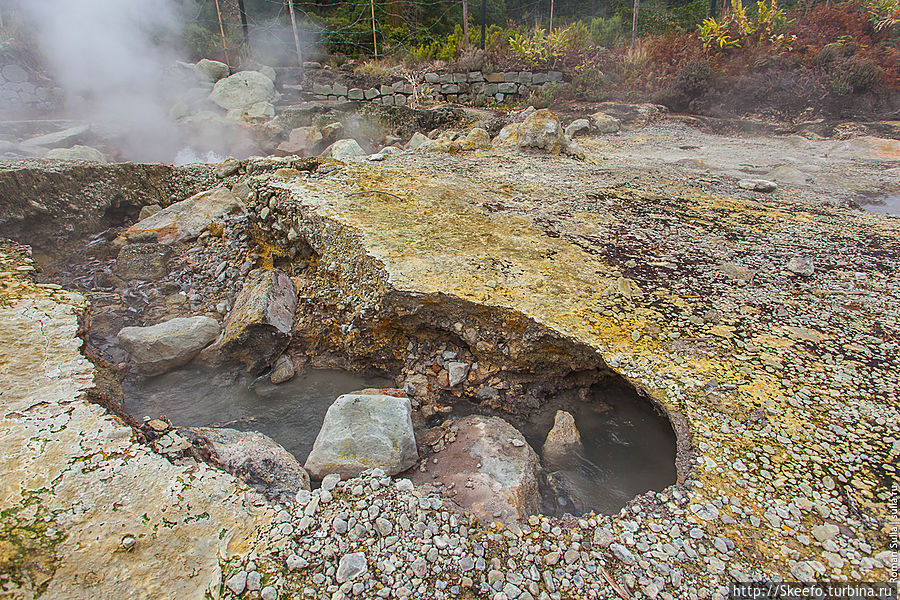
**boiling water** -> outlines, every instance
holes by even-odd
[[[548,513],[572,512],[576,514],[592,511],[604,514],[614,514],[635,496],[650,490],[659,491],[676,482],[677,475],[675,466],[676,444],[675,434],[668,419],[658,414],[648,400],[642,398],[625,383],[594,387],[592,402],[575,402],[564,397],[562,407],[573,414],[585,451],[555,465],[543,462],[551,484],[557,483],[544,491],[544,510]],[[531,426],[523,425],[523,433],[535,449],[540,449],[553,423],[555,410],[533,420]]]
[[[541,484],[542,512],[549,515],[596,513],[612,514],[618,511],[637,495],[652,490],[659,491],[676,482],[676,437],[668,419],[658,414],[648,400],[639,396],[633,388],[623,381],[606,383],[593,387],[590,401],[581,400],[574,391],[564,392],[552,399],[538,412],[529,416],[527,420],[491,411],[473,405],[457,404],[455,414],[488,414],[505,418],[521,431],[532,448],[540,455],[547,435],[552,427],[557,409],[572,413],[580,434],[584,450],[559,463],[551,464],[542,457],[545,477]]]
[[[468,402],[459,402],[453,414],[492,414],[506,419],[519,429],[539,455],[557,410],[567,410],[574,416],[585,450],[560,464],[544,464],[544,477],[541,485],[543,513],[553,515],[572,513],[577,515],[592,511],[608,514],[615,513],[636,495],[651,490],[660,490],[675,482],[675,436],[668,420],[657,414],[648,401],[623,382],[594,387],[592,401],[582,401],[574,391],[561,393],[527,419],[490,411]],[[223,369],[185,368],[152,378],[128,377],[123,385],[126,411],[136,418],[166,416],[175,426],[209,426],[261,431],[283,446],[303,463],[311,450],[328,408],[339,395],[366,388],[392,387],[392,381],[382,378],[367,378],[341,370],[306,370],[289,382],[276,386],[264,381],[254,384],[254,379],[241,371]]]
[[[294,455],[302,464],[310,452],[328,408],[339,395],[371,387],[393,387],[393,381],[383,378],[367,378],[341,370],[305,370],[290,381],[276,386],[265,380],[252,385],[255,379],[240,371],[220,369],[187,368],[144,379],[131,375],[123,384],[126,411],[139,420],[146,416],[153,418],[165,416],[176,426],[223,426],[245,431],[254,430],[269,436]]]

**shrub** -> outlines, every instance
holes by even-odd
[[[822,66],[826,66],[830,65],[843,56],[841,43],[832,43],[824,46],[821,50],[816,58],[816,63]]]
[[[550,108],[556,105],[571,99],[572,95],[571,84],[552,82],[544,85],[532,92],[527,102],[536,108]]]
[[[869,59],[855,57],[833,63],[828,81],[828,86],[831,91],[841,94],[855,94],[867,92],[874,88],[881,76],[882,71],[880,67]]]
[[[565,27],[558,28],[548,34],[546,29],[538,28],[530,33],[516,33],[509,38],[509,46],[513,54],[533,67],[543,65],[552,65],[566,53],[582,49],[589,35],[587,27],[580,21]]]
[[[624,38],[624,29],[622,15],[616,15],[608,20],[601,17],[592,18],[589,24],[588,29],[590,41],[596,46],[608,48],[612,48],[619,44]]]
[[[669,85],[660,92],[656,97],[657,102],[665,105],[675,111],[686,111],[690,106],[691,102],[709,93],[713,86],[714,75],[712,69],[707,61],[701,60],[691,60],[684,64],[672,79]]]
[[[871,25],[876,32],[885,31],[890,31],[900,23],[900,0],[865,0],[863,7]]]
[[[708,8],[708,0],[693,0],[677,7],[669,7],[667,3],[661,0],[652,0],[641,3],[638,24],[638,33],[642,35],[656,35],[696,29],[698,23],[706,16]],[[630,3],[619,8],[616,13],[619,18],[630,25],[632,16],[632,9]]]
[[[575,73],[572,79],[571,86],[571,91],[577,98],[591,102],[598,102],[607,100],[608,96],[606,88],[608,82],[603,72],[595,66],[585,65],[580,65],[575,68]]]
[[[773,46],[789,49],[794,38],[785,34],[785,29],[789,22],[783,9],[779,8],[776,0],[767,5],[764,0],[758,0],[755,15],[748,12],[741,0],[731,0],[732,9],[719,20],[708,18],[703,21],[698,28],[698,33],[704,49],[722,51],[732,48],[741,47],[750,43],[761,44],[765,43]]]
[[[222,50],[221,40],[216,33],[197,24],[191,23],[186,25],[183,34],[183,39],[185,47],[188,51],[192,59],[196,59],[213,56],[218,57]]]

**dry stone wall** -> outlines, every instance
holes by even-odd
[[[4,112],[2,108],[21,110],[33,109],[48,110],[55,106],[59,91],[50,86],[47,81],[40,81],[30,72],[18,64],[11,63],[4,65],[0,64],[0,113]]]
[[[475,71],[463,73],[425,73],[423,82],[416,84],[406,80],[399,80],[392,83],[364,87],[341,81],[330,83],[320,81],[304,86],[304,91],[313,93],[316,100],[343,101],[367,101],[385,105],[407,105],[416,99],[420,101],[471,102],[478,104],[491,101],[504,102],[526,97],[533,91],[549,83],[563,82],[563,73],[558,71],[541,72],[515,71],[501,73]]]

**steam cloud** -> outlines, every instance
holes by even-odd
[[[20,0],[19,6],[57,84],[65,91],[67,116],[89,120],[105,134],[117,137],[117,146],[125,159],[144,161],[172,161],[178,152],[190,146],[197,156],[212,150],[225,151],[228,139],[207,139],[203,134],[189,136],[170,117],[170,108],[175,100],[188,94],[196,83],[177,77],[178,43],[183,25],[175,0]]]

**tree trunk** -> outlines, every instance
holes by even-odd
[[[484,50],[485,49],[486,37],[486,0],[482,0],[481,9],[481,49]]]
[[[249,29],[246,10],[244,4],[244,0],[238,0],[238,7],[241,19],[242,25],[242,32],[247,54],[250,55],[250,48]]]
[[[462,0],[463,18],[463,37],[462,48],[468,48],[469,40],[469,32],[468,9],[468,0]]]
[[[554,0],[550,0],[550,5],[549,26],[548,33],[552,35],[553,25],[554,4]]]
[[[372,31],[373,37],[373,42],[374,58],[377,59],[378,55],[376,32],[375,19],[374,0],[370,0],[371,16]]]
[[[226,38],[224,30],[223,20],[221,14],[220,6],[218,0],[215,0],[215,4],[219,26],[220,26],[220,30],[225,61],[225,63],[231,66]]]
[[[289,11],[293,34],[298,63],[298,64],[302,70],[303,60],[300,42],[297,27],[293,4],[293,0],[287,0],[287,4]]]
[[[639,10],[639,4],[640,0],[634,0],[633,17],[632,38],[631,43],[631,47],[634,48],[636,43],[637,34],[637,30]]]

